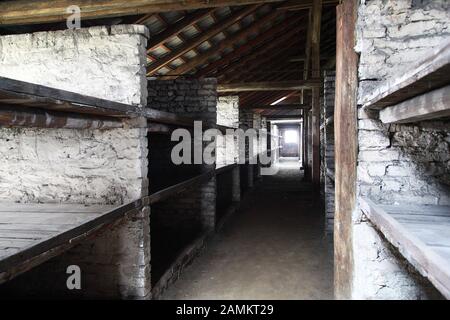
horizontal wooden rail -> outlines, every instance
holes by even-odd
[[[219,175],[230,171],[237,167],[239,165],[236,163],[232,164],[231,164],[220,167],[215,170],[216,171],[216,175]]]
[[[207,181],[212,178],[215,174],[215,168],[197,176],[164,189],[154,193],[145,198],[149,204],[153,204],[164,200],[170,197],[183,192],[203,182]]]
[[[381,109],[393,105],[435,89],[439,88],[450,83],[450,42],[447,43],[433,51],[430,55],[416,65],[411,67],[410,70],[399,77],[391,80],[376,90],[373,95],[369,96],[364,104],[364,108],[377,109]]]

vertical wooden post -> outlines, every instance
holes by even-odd
[[[312,172],[311,172],[313,184],[317,187],[320,185],[320,87],[316,87],[312,89],[312,117],[311,121],[312,141]],[[312,21],[311,44],[311,71],[313,79],[321,79],[320,64],[320,49],[322,5],[322,0],[314,0],[312,10]]]
[[[337,8],[337,44],[336,67],[335,126],[335,223],[334,227],[335,299],[351,299],[351,293],[353,273],[352,219],[353,213],[356,207],[356,177],[357,155],[357,92],[358,80],[357,76],[358,56],[354,50],[358,0],[345,0]]]
[[[307,109],[303,109],[303,153],[304,157],[303,161],[304,165],[304,169],[305,179],[309,179],[309,149],[309,123],[308,119],[309,117],[308,113],[309,113]]]

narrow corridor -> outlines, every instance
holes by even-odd
[[[186,268],[178,281],[163,295],[161,299],[333,299],[332,246],[324,237],[322,216],[319,209],[313,204],[313,194],[309,183],[303,182],[298,160],[285,160],[280,163],[280,170],[277,175],[263,177],[262,181],[251,191],[244,196],[240,210],[232,216],[221,231],[216,235],[202,254],[190,266]]]

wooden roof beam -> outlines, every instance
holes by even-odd
[[[218,92],[234,92],[257,91],[287,91],[300,90],[306,88],[310,89],[311,88],[320,86],[321,82],[317,80],[311,80],[307,81],[303,80],[296,80],[292,81],[270,82],[257,82],[224,84],[220,84],[216,87]]]
[[[60,22],[64,21],[72,14],[65,11],[68,7],[75,4],[79,6],[81,10],[83,19],[96,19],[123,16],[132,15],[144,15],[142,14],[186,10],[193,10],[205,8],[214,8],[232,6],[239,6],[259,4],[274,2],[281,2],[284,0],[216,0],[212,1],[198,0],[186,0],[182,1],[170,0],[99,0],[95,1],[89,0],[77,0],[74,4],[73,0],[18,0],[14,1],[0,2],[0,25],[15,25]]]

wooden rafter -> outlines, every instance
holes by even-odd
[[[196,72],[196,76],[205,76],[225,66],[238,59],[246,53],[250,52],[252,50],[256,47],[263,44],[267,41],[271,39],[279,33],[280,33],[287,28],[289,24],[283,22],[271,27],[267,32],[260,34],[255,38],[246,43],[246,44],[239,47],[228,54],[221,57],[220,59],[209,64],[205,67]]]
[[[218,44],[200,55],[194,58],[187,63],[182,65],[174,70],[173,73],[175,75],[180,75],[188,72],[198,66],[208,61],[210,57],[220,53],[225,49],[232,46],[236,43],[247,37],[251,34],[259,30],[263,26],[269,23],[279,16],[279,12],[273,10],[272,12],[261,18],[257,20],[249,26],[226,39],[222,41]]]
[[[159,69],[167,65],[171,62],[207,40],[221,32],[225,29],[229,27],[241,19],[255,11],[260,5],[253,5],[237,11],[233,13],[222,21],[221,21],[214,25],[210,28],[183,45],[179,48],[171,52],[154,63],[149,66],[148,70],[148,75],[152,75]]]
[[[184,29],[194,24],[205,17],[214,12],[214,7],[209,9],[202,9],[195,12],[191,14],[188,14],[183,18],[156,35],[151,37],[148,44],[148,51],[153,50],[171,38],[177,35]]]

